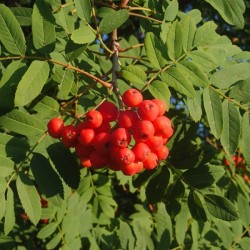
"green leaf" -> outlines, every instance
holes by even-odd
[[[233,232],[232,232],[230,224],[228,222],[219,220],[215,220],[217,231],[218,229],[218,235],[221,239],[223,244],[223,247],[225,247],[225,249],[230,249],[231,244],[232,246],[234,236]]]
[[[223,127],[221,137],[221,142],[223,147],[227,154],[232,155],[233,155],[238,145],[240,134],[240,118],[239,113],[236,107],[230,102],[226,100],[225,100],[222,105],[223,111]]]
[[[197,168],[190,169],[184,172],[182,176],[183,177],[185,182],[190,185],[196,188],[202,188],[211,186],[212,184],[216,182],[222,177],[225,175],[225,171],[223,167],[208,164],[206,165],[197,167]]]
[[[87,26],[77,29],[75,29],[72,33],[71,37],[72,41],[78,44],[85,44],[93,42],[95,40],[96,36],[93,29],[91,27]]]
[[[190,191],[188,197],[188,204],[189,210],[192,216],[195,220],[202,221],[206,221],[207,219],[207,217],[201,201],[198,195],[194,191]]]
[[[161,76],[164,82],[168,85],[172,87],[178,92],[185,95],[189,98],[194,98],[196,94],[195,91],[195,90],[192,84],[186,77],[180,69],[176,67],[171,67],[165,72],[161,73]]]
[[[10,174],[14,172],[15,163],[11,160],[1,155],[0,156],[0,176],[4,177],[8,177]]]
[[[153,176],[148,183],[146,188],[146,192],[147,200],[152,203],[155,203],[161,201],[161,200],[164,196],[167,188],[170,175],[168,168],[165,166],[158,169],[158,170]]]
[[[9,64],[5,70],[3,74],[2,78],[0,82],[0,98],[1,102],[0,103],[0,107],[11,109],[14,107],[15,90],[16,86],[19,82],[27,69],[24,63],[20,60],[16,61],[14,61]]]
[[[53,98],[49,96],[43,96],[43,97],[40,101],[35,104],[32,109],[38,113],[39,117],[42,117],[50,119],[51,117],[55,117],[59,116],[60,112],[60,106],[58,102]]]
[[[191,99],[192,98],[187,98],[187,103],[186,103],[188,107],[190,114],[190,115],[195,122],[201,121],[200,120],[202,116],[202,112],[201,99],[202,92],[201,90],[197,90],[196,92],[196,96],[195,97]]]
[[[206,205],[210,214],[217,218],[227,221],[233,221],[239,219],[239,216],[233,203],[224,197],[213,194],[205,194],[204,197]]]
[[[245,112],[242,119],[241,137],[242,145],[242,151],[246,161],[247,161],[248,164],[250,164],[250,116],[248,112]]]
[[[20,171],[16,181],[16,184],[18,195],[20,199],[21,203],[31,222],[35,225],[38,223],[41,217],[41,213],[42,209],[41,208],[40,197],[37,190],[35,185],[29,178],[29,177],[21,172]]]
[[[80,181],[80,168],[74,156],[61,142],[56,142],[58,143],[51,144],[47,149],[47,151],[58,172],[68,186],[74,189],[77,189]]]
[[[161,67],[165,66],[167,62],[165,58],[166,58],[165,53],[165,48],[164,48],[162,43],[161,42],[155,34],[151,32],[147,32],[149,33],[146,33],[145,39],[144,41],[146,53],[150,62],[154,68],[159,69],[161,69]]]
[[[90,21],[91,15],[91,4],[90,0],[84,0],[86,1],[78,0],[74,0],[75,5],[77,13],[77,14],[82,20],[86,20],[88,22]]]
[[[247,228],[249,226],[250,222],[250,213],[249,204],[249,200],[242,195],[240,193],[237,197],[237,201],[239,214],[243,225]]]
[[[41,228],[42,229],[38,232],[37,237],[39,239],[44,239],[52,235],[56,230],[58,226],[59,225],[55,222],[50,222],[50,223]]]
[[[14,199],[14,195],[12,189],[9,187],[7,191],[7,197],[6,204],[5,215],[4,228],[4,232],[6,236],[13,228],[15,224],[15,216]]]
[[[74,60],[80,56],[86,49],[88,45],[89,44],[83,44],[85,45],[79,44],[74,43],[70,38],[67,43],[65,48],[65,52],[66,60],[69,62]]]
[[[183,61],[179,63],[176,66],[188,79],[193,85],[200,87],[207,87],[209,83],[209,80],[207,76],[202,70],[197,63],[196,63],[192,61]]]
[[[134,236],[132,232],[132,230],[128,223],[125,222],[121,220],[119,220],[119,228],[117,232],[117,233],[119,237],[120,242],[122,249],[134,250],[134,244],[135,240]]]
[[[58,68],[56,71],[56,77],[53,77],[53,80],[56,80],[59,84],[58,89],[57,98],[62,100],[67,99],[69,98],[72,87],[74,83],[74,75],[72,71],[67,69]]]
[[[243,104],[250,104],[250,77],[245,80],[239,82],[231,89],[230,93],[230,97],[234,99],[235,99]]]
[[[139,66],[130,65],[125,67],[121,70],[121,75],[124,79],[133,84],[138,84],[142,87],[144,86],[146,82],[147,76],[144,70]]]
[[[22,135],[31,136],[39,135],[43,134],[46,130],[46,125],[38,119],[35,117],[27,113],[17,110],[13,110],[5,115],[0,117],[0,127],[2,127]]]
[[[58,194],[62,197],[63,197],[63,187],[62,182],[59,177],[58,175],[52,167],[48,159],[44,156],[38,153],[34,153],[32,158],[30,164],[31,169],[37,183],[43,194],[48,198],[52,197]]]
[[[219,138],[221,134],[223,126],[222,109],[222,105],[219,94],[214,90],[211,88],[206,88],[208,89],[204,89],[203,96],[204,105],[205,111],[207,115],[208,122],[212,133],[216,138]]]
[[[177,12],[178,14],[179,5],[177,0],[173,0],[168,4],[170,5],[166,8],[164,16],[164,20],[168,22],[172,21],[176,18]]]
[[[154,80],[149,86],[148,84],[148,89],[149,91],[155,99],[160,99],[165,102],[165,103],[167,107],[167,111],[170,104],[171,93],[166,83],[163,82],[158,80]]]
[[[101,35],[102,34],[107,34],[111,32],[115,29],[119,28],[120,26],[126,22],[129,17],[129,11],[124,9],[123,10],[119,10],[113,13],[110,13],[104,16],[104,17],[101,21],[99,27]]]
[[[244,236],[246,237],[241,238],[237,243],[235,247],[235,250],[248,250],[250,243],[250,238],[248,236]]]
[[[74,17],[71,12],[69,5],[68,7],[60,8],[62,9],[58,12],[54,14],[55,20],[56,18],[56,23],[61,27],[62,27],[67,34],[71,34],[75,28],[74,23]]]
[[[202,50],[192,50],[187,57],[189,59],[191,59],[196,63],[202,68],[204,72],[209,72],[217,67],[217,62],[215,58],[210,54],[209,53]]]
[[[51,249],[51,250],[56,248],[59,243],[60,243],[62,239],[61,237],[62,237],[60,233],[56,234],[46,245],[46,249]]]
[[[1,25],[0,39],[2,43],[8,52],[14,55],[24,55],[26,50],[26,44],[23,32],[17,20],[11,10],[3,4],[0,4],[0,27]]]
[[[22,7],[12,7],[11,10],[15,16],[17,20],[21,26],[31,26],[31,22],[32,22],[31,18],[32,14],[32,8]]]
[[[53,51],[55,47],[56,38],[55,27],[54,22],[55,24],[55,20],[52,14],[49,4],[45,2],[42,2],[38,0],[36,0],[36,1],[33,7],[32,20],[32,32],[33,42],[36,49],[43,53],[47,55]]]
[[[245,4],[243,0],[227,1],[229,0],[204,0],[213,6],[219,13],[226,22],[230,24],[235,25],[240,28],[242,29],[244,26],[244,18],[243,14],[245,10]]]
[[[167,34],[167,42],[166,40],[168,54],[170,59],[174,61],[179,58],[182,54],[183,45],[182,40],[182,27],[180,23],[176,21],[170,26],[170,28]]]
[[[171,219],[166,210],[165,204],[161,202],[157,204],[157,210],[155,214],[154,213],[154,218],[156,229],[157,245],[156,250],[161,250],[168,249],[170,245],[172,237],[172,224]]]
[[[182,203],[181,205],[181,209],[180,211],[175,218],[175,231],[176,239],[179,245],[183,244],[186,237],[188,226],[188,222],[190,218],[188,207],[186,203]]]
[[[48,63],[44,61],[33,61],[23,76],[17,87],[15,95],[15,105],[18,106],[24,106],[29,103],[37,97],[40,93],[42,89],[48,78],[50,69]]]
[[[201,46],[213,44],[218,40],[219,36],[215,31],[217,27],[215,23],[212,21],[208,21],[197,29],[194,40],[194,45],[199,46]]]
[[[248,63],[241,63],[237,64],[231,65],[223,69],[217,71],[212,75],[211,80],[212,84],[219,88],[226,89],[228,88],[233,84],[240,80],[244,80],[250,77],[250,64]]]
[[[192,17],[188,16],[186,16],[181,20],[182,30],[182,39],[183,49],[185,52],[190,50],[193,46],[193,43],[195,35],[196,30],[196,26],[195,22]]]
[[[25,140],[9,135],[1,133],[0,134],[0,156],[12,158],[15,162],[19,162],[18,161],[23,159],[26,153],[29,149],[29,145]]]

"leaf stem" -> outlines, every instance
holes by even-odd
[[[153,21],[154,22],[161,24],[164,22],[162,21],[151,17],[136,13],[132,12],[129,12],[129,15],[134,16],[141,18],[142,18]]]

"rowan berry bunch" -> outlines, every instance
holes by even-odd
[[[58,118],[54,118],[48,122],[48,132],[50,136],[60,139],[65,146],[69,148],[74,146],[76,155],[79,157],[80,164],[84,167],[102,168],[106,166],[115,171],[121,171],[126,175],[132,175],[138,173],[144,169],[150,170],[156,168],[160,161],[164,160],[169,156],[169,151],[165,144],[173,134],[173,130],[170,119],[164,115],[166,111],[166,104],[160,99],[144,100],[142,95],[137,89],[128,89],[122,96],[122,101],[126,107],[120,111],[113,102],[106,101],[96,110],[94,109],[87,112],[84,120],[75,125],[65,125],[62,119]]]

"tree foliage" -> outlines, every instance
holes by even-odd
[[[235,45],[228,37],[217,32],[218,28],[213,20],[204,20],[200,9],[182,11],[177,0],[141,0],[123,1],[37,0],[28,7],[11,7],[0,3],[0,208],[0,249],[77,249],[219,249],[249,249],[250,212],[249,208],[250,120],[250,63],[250,53]],[[137,88],[145,97],[162,99],[168,106],[167,114],[171,118],[175,133],[167,143],[170,152],[167,160],[161,161],[156,169],[129,176],[107,169],[81,168],[74,150],[65,148],[60,142],[49,137],[46,124],[54,117],[62,117],[67,125],[82,120],[87,111],[99,106],[106,98],[121,107],[120,94],[132,87]],[[206,1],[231,29],[244,27],[245,4],[243,0],[232,1],[228,0]]]

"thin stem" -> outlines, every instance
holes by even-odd
[[[233,250],[238,242],[242,239],[247,232],[250,231],[250,226],[248,226],[244,231],[240,237],[234,241],[230,248],[230,250]]]
[[[250,113],[250,110],[249,109],[244,107],[239,103],[233,99],[227,96],[218,89],[212,86],[212,85],[208,86],[211,88],[220,95],[226,99],[230,102],[231,102],[240,108],[244,110],[249,113]]]
[[[105,87],[110,88],[112,85],[91,74],[85,71],[73,66],[69,64],[64,63],[50,58],[39,57],[33,56],[14,56],[12,57],[4,57],[0,58],[0,61],[7,60],[23,60],[28,59],[45,61],[62,66],[62,67],[75,71],[84,75],[98,82],[104,86]]]
[[[112,45],[113,53],[112,60],[113,64],[112,73],[112,82],[114,90],[114,91],[117,97],[119,105],[119,109],[121,110],[125,107],[124,106],[120,92],[118,87],[117,80],[117,76],[119,69],[119,44],[117,41],[117,29],[114,29],[112,33]]]
[[[142,43],[141,44],[137,44],[127,48],[123,49],[124,48],[119,48],[119,52],[121,53],[135,48],[142,47],[145,45]]]
[[[94,4],[94,0],[91,0],[91,4],[92,14],[94,18],[96,29],[97,34],[97,38],[100,42],[100,43],[103,48],[104,49],[111,55],[112,55],[112,51],[108,48],[104,42],[103,43],[102,37],[100,33],[100,32],[97,20],[96,15]]]
[[[138,17],[150,20],[157,23],[161,24],[164,23],[160,20],[150,17],[140,14],[131,12],[129,12],[129,15]]]

